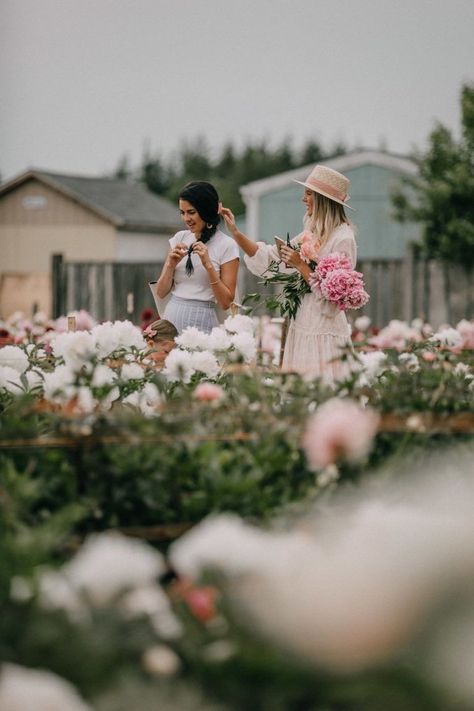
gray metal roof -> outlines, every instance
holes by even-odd
[[[75,200],[116,225],[119,229],[128,230],[157,232],[163,230],[177,230],[181,225],[177,207],[170,201],[154,194],[141,184],[115,178],[87,177],[61,174],[37,169],[32,169],[1,187],[0,194],[8,191],[27,180],[35,178]]]

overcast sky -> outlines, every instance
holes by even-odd
[[[31,166],[79,174],[101,174],[114,169],[120,157],[127,153],[133,165],[139,164],[145,143],[166,158],[183,141],[204,135],[213,150],[219,150],[227,139],[240,146],[246,139],[268,138],[273,146],[288,135],[296,148],[309,138],[315,138],[328,148],[340,139],[350,146],[378,147],[384,141],[389,150],[402,153],[425,146],[428,134],[438,120],[459,134],[459,93],[463,82],[474,81],[474,0],[199,0],[0,0],[0,173],[5,180]]]

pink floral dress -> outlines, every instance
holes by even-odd
[[[327,382],[333,382],[346,376],[350,366],[340,360],[341,348],[350,344],[350,328],[345,313],[323,298],[321,294],[311,292],[304,296],[295,318],[290,320],[285,345],[282,368],[301,373],[309,377],[321,377]],[[346,255],[355,268],[357,249],[352,226],[345,223],[336,228],[319,251],[319,256],[324,256],[332,252],[338,252]],[[244,260],[250,271],[258,276],[263,274],[272,260],[278,261],[279,257],[275,246],[258,241],[258,250],[253,257],[244,256]],[[292,240],[293,245],[301,243],[303,232]],[[280,268],[287,270],[283,263]]]

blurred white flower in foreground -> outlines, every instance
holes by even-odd
[[[181,380],[185,383],[189,382],[194,372],[194,369],[192,363],[192,353],[186,350],[182,350],[175,348],[170,352],[166,358],[163,373],[169,380],[174,381]]]
[[[15,369],[9,366],[4,366],[0,365],[0,389],[3,388],[9,392],[15,395],[20,395],[23,391],[23,387],[21,383],[20,376],[19,372]]]
[[[247,316],[238,314],[234,316],[230,316],[226,318],[223,324],[226,330],[230,333],[240,333],[247,332],[253,335],[255,329],[255,325],[252,318]]]
[[[144,370],[139,364],[135,362],[125,363],[122,367],[120,373],[122,379],[127,381],[132,380],[143,380],[145,376]]]
[[[426,463],[426,474],[418,477],[411,471],[409,480],[398,473],[397,481],[390,485],[381,481],[363,486],[357,493],[338,499],[325,511],[319,511],[313,522],[308,517],[299,529],[288,533],[262,531],[226,514],[203,522],[171,546],[171,561],[179,573],[196,577],[207,569],[216,569],[229,576],[229,597],[245,614],[247,623],[282,646],[333,671],[347,673],[358,672],[383,663],[399,655],[438,620],[433,615],[459,590],[469,590],[474,603],[474,539],[472,462],[468,456],[464,460],[456,452],[446,459],[437,457],[438,471],[432,462]],[[465,678],[466,694],[473,686],[468,669],[458,684]],[[463,646],[458,636],[451,646],[455,653]],[[469,626],[474,629],[474,605]]]
[[[109,603],[114,597],[127,590],[152,583],[161,574],[165,571],[165,563],[161,554],[142,542],[114,532],[106,532],[90,536],[71,561],[64,565],[59,572],[48,572],[44,574],[47,584],[40,587],[42,591],[42,599],[50,606],[73,608],[75,596],[84,594],[93,605],[104,605]]]
[[[216,377],[220,371],[220,367],[214,354],[208,350],[204,350],[202,351],[196,351],[192,353],[192,358],[191,362],[195,371],[203,373],[210,378]]]
[[[125,589],[135,587],[153,580],[165,571],[165,566],[162,555],[149,546],[141,542],[113,532],[108,532],[90,536],[72,560],[63,567],[64,573],[76,589],[83,591],[97,604],[105,603],[112,597]]]
[[[0,348],[0,366],[6,366],[12,368],[19,374],[25,372],[29,365],[29,360],[27,355],[23,349],[17,346],[6,345]]]
[[[248,331],[243,331],[232,335],[231,342],[234,348],[246,362],[252,361],[256,357],[257,349],[257,344],[253,334]],[[247,318],[246,316],[241,318]]]
[[[224,351],[228,350],[231,346],[231,338],[229,334],[225,330],[223,327],[214,327],[209,335],[207,335],[207,347],[212,351]]]
[[[1,668],[0,681],[0,711],[92,711],[91,707],[82,700],[75,689],[70,683],[58,676],[48,671],[25,668],[14,664],[3,664]]]
[[[207,333],[201,331],[195,327],[186,327],[180,335],[175,338],[176,345],[189,350],[200,349],[204,350],[208,348],[208,341],[209,337]]]

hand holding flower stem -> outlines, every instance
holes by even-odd
[[[311,273],[311,266],[301,258],[299,251],[290,246],[282,246],[280,252],[281,257],[286,266],[295,268],[303,277],[308,284],[309,282],[309,277]]]

